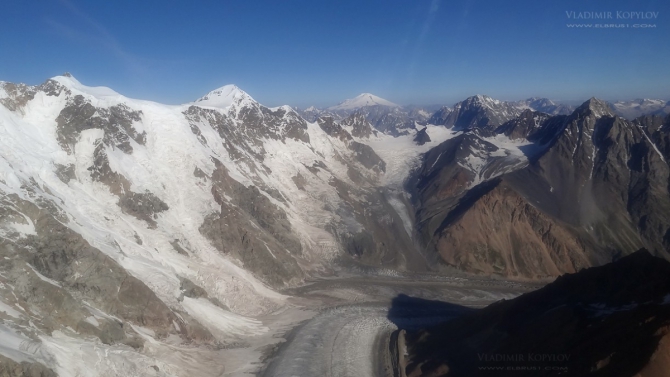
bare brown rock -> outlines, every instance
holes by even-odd
[[[564,224],[554,221],[530,204],[511,189],[502,184],[497,186],[483,196],[461,217],[448,224],[443,224],[443,230],[438,230],[436,245],[437,250],[446,262],[460,269],[490,274],[495,273],[507,276],[541,278],[574,272],[589,265],[588,252],[580,243],[575,230],[570,229]]]

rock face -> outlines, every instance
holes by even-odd
[[[254,186],[247,187],[232,179],[224,165],[219,160],[214,160],[216,168],[212,174],[212,196],[221,207],[219,213],[213,213],[206,217],[199,231],[220,251],[240,259],[249,270],[254,271],[265,281],[273,285],[280,285],[286,281],[298,280],[304,276],[296,261],[291,255],[298,256],[302,254],[302,246],[299,239],[291,232],[291,225],[285,212],[275,205]]]
[[[489,132],[469,132],[445,142],[425,155],[423,164],[410,182],[416,209],[417,230],[423,243],[449,265],[474,272],[528,278],[555,276],[611,261],[622,254],[645,246],[655,254],[667,257],[667,235],[670,230],[670,200],[668,180],[670,173],[665,155],[667,127],[660,117],[650,117],[631,122],[616,116],[606,103],[592,98],[568,116],[550,116],[525,110],[519,117],[500,125],[494,132],[521,141],[524,158],[513,160],[498,157],[497,147],[485,140],[496,140]]]
[[[506,122],[497,128],[495,132],[499,134],[503,134],[512,140],[527,139],[531,140],[536,138],[540,130],[546,128],[546,122],[553,118],[548,115],[540,112],[529,110],[524,110],[518,117]]]
[[[133,111],[123,104],[106,108],[96,108],[81,95],[75,95],[61,111],[56,120],[58,126],[56,131],[58,141],[62,148],[72,154],[72,149],[79,138],[82,131],[89,129],[102,129],[104,133],[103,141],[105,145],[117,148],[128,154],[132,153],[133,149],[129,141],[131,138],[139,144],[144,144],[146,140],[146,133],[138,133],[133,127],[132,123],[141,121],[141,111]]]
[[[373,129],[372,125],[365,116],[365,115],[359,112],[357,112],[342,120],[341,126],[346,129],[351,129],[350,134],[355,137],[360,138],[364,138],[369,139],[372,135],[377,136],[377,131]]]
[[[141,348],[144,341],[141,335],[134,326],[139,326],[153,332],[158,339],[174,335],[187,341],[212,342],[213,338],[209,333],[196,334],[200,324],[190,322],[177,311],[168,307],[145,283],[133,276],[114,260],[89,244],[81,235],[70,229],[71,221],[59,211],[55,203],[47,201],[30,202],[13,194],[6,197],[0,204],[0,216],[5,220],[23,221],[34,230],[26,236],[15,233],[6,234],[0,243],[0,253],[6,257],[0,263],[3,302],[13,304],[23,310],[12,314],[14,321],[5,321],[4,326],[10,329],[15,325],[21,325],[25,318],[31,318],[31,326],[26,327],[28,336],[47,335],[70,330],[83,336],[96,337],[105,345],[125,345],[132,348]],[[55,375],[38,363],[28,364],[21,363],[11,369],[44,376]],[[30,353],[18,359],[36,357]]]
[[[499,182],[492,182],[491,187],[481,188],[486,191],[475,197],[466,197],[445,219],[436,231],[439,236],[436,247],[442,259],[448,264],[463,270],[532,278],[544,278],[566,272],[573,272],[597,262],[588,260],[593,251],[592,247],[583,244],[579,230],[568,226],[544,214],[519,195],[504,179]],[[469,209],[461,214],[461,206],[471,206]]]
[[[520,115],[524,112],[529,111],[535,113],[534,118],[545,117],[549,115],[570,115],[574,109],[568,105],[557,104],[546,98],[530,98],[526,100],[516,102],[500,101],[485,95],[476,95],[459,102],[452,107],[444,107],[434,113],[428,123],[444,125],[459,130],[466,130],[476,128],[483,130],[493,131],[497,127],[502,125],[519,117],[524,120],[529,115]],[[515,128],[508,124],[507,128]],[[541,115],[536,113],[546,114]]]
[[[36,91],[35,87],[31,87],[24,84],[17,84],[4,82],[0,82],[0,86],[7,95],[0,99],[0,104],[13,111],[23,112],[23,108],[29,101],[33,99]]]
[[[468,312],[460,317],[435,327],[415,332],[410,331],[405,335],[407,350],[405,374],[409,376],[488,376],[492,374],[503,376],[518,375],[520,368],[533,371],[533,375],[542,376],[568,375],[577,376],[661,376],[668,367],[668,338],[670,334],[670,306],[666,303],[670,291],[670,263],[641,250],[605,266],[592,268],[559,277],[556,281],[543,288],[508,301],[501,301],[479,310]]]

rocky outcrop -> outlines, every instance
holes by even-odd
[[[330,117],[322,117],[316,120],[322,130],[331,137],[336,138],[342,141],[349,141],[353,139],[350,133],[343,128],[340,124],[336,122],[334,118]]]
[[[141,220],[146,221],[151,228],[155,228],[157,215],[159,213],[168,210],[170,207],[154,194],[148,191],[141,193],[131,192],[131,184],[125,176],[112,170],[110,166],[104,143],[99,142],[94,151],[94,164],[88,168],[92,179],[102,183],[109,187],[111,193],[119,197],[118,206],[125,212]],[[67,183],[65,180],[69,181],[70,177],[65,176],[60,179]],[[61,175],[67,173],[66,169]]]
[[[545,127],[545,122],[550,119],[550,116],[539,112],[535,112],[531,110],[524,110],[518,117],[506,122],[496,129],[496,133],[503,134],[512,140],[527,139],[531,140],[538,137],[535,136],[539,131]]]
[[[271,285],[280,286],[300,279],[304,276],[294,257],[301,255],[302,247],[300,241],[294,234],[285,212],[273,203],[254,186],[247,187],[232,179],[224,165],[214,159],[216,169],[211,176],[213,197],[220,206],[220,212],[208,215],[200,227],[200,231],[221,252],[232,256],[240,260],[246,268]]]
[[[52,279],[62,282],[68,287],[75,289],[85,299],[111,314],[159,331],[165,331],[176,317],[155,295],[151,290],[112,261],[90,246],[76,234],[51,218],[47,217],[42,219],[37,219],[36,226],[49,233],[47,237],[30,238],[25,242],[35,251],[31,262],[40,273]]]
[[[317,122],[321,128],[325,132],[330,136],[344,142],[348,149],[353,152],[354,159],[366,168],[381,173],[385,172],[386,164],[376,153],[370,146],[353,140],[352,134],[349,133],[342,125],[336,122],[330,117],[323,118],[319,118]],[[352,123],[348,123],[348,127],[353,127]],[[349,122],[356,122],[355,117]],[[362,119],[358,119],[358,121],[363,121]]]
[[[134,324],[151,329],[161,338],[176,333],[187,338],[189,326],[161,301],[152,290],[110,258],[84,240],[80,235],[64,225],[57,212],[21,199],[15,196],[11,196],[2,203],[2,210],[5,216],[18,213],[28,216],[35,229],[35,234],[17,238],[14,242],[3,241],[0,245],[0,254],[6,257],[0,263],[2,274],[13,281],[15,297],[39,320],[36,324],[44,331],[48,333],[70,327],[81,333],[97,336],[105,344],[121,343],[141,346],[140,338],[129,325]],[[97,313],[106,313],[93,321],[87,318],[92,317],[91,310]]]
[[[349,149],[353,151],[356,160],[366,168],[374,171],[380,173],[386,172],[386,164],[376,153],[369,145],[364,144],[354,141],[349,144]]]
[[[414,138],[414,142],[418,145],[423,145],[426,143],[431,141],[430,137],[427,132],[427,128],[423,128],[417,132]]]
[[[61,164],[56,164],[56,170],[55,172],[57,176],[63,183],[67,184],[72,180],[76,179],[76,175],[75,168],[74,164],[63,165]]]
[[[518,179],[518,187],[527,196],[539,202],[539,207],[555,217],[574,225],[588,228],[592,226],[597,243],[612,250],[630,250],[644,246],[656,252],[662,252],[661,239],[670,225],[670,219],[665,215],[670,205],[670,198],[667,194],[668,166],[649,139],[640,129],[624,119],[612,116],[611,110],[604,102],[593,99],[588,101],[567,118],[564,130],[549,149],[535,162],[529,166],[530,179],[548,184],[551,198],[541,198],[541,190],[532,191],[526,186],[525,190]]]
[[[155,228],[156,224],[157,214],[164,211],[168,210],[169,206],[151,192],[147,191],[142,193],[128,192],[123,194],[120,198],[118,204],[123,211],[139,219],[147,222],[151,228]]]
[[[661,154],[667,163],[670,159],[670,115],[665,117],[657,116],[646,116],[635,119],[634,124],[641,128]]]
[[[139,133],[133,126],[133,122],[141,121],[142,111],[134,111],[122,104],[105,108],[96,108],[80,94],[71,99],[67,106],[62,109],[56,120],[57,124],[57,138],[61,147],[70,154],[82,131],[89,129],[102,129],[104,133],[103,144],[119,149],[128,154],[132,153],[133,148],[129,140],[133,140],[139,144],[144,144],[146,140],[146,132]]]
[[[377,131],[373,129],[372,125],[370,123],[362,113],[357,112],[344,119],[340,122],[341,126],[347,128],[351,128],[351,135],[355,137],[362,138],[369,138],[373,135],[377,136]]]
[[[22,84],[17,84],[4,82],[0,82],[0,89],[6,93],[6,97],[0,99],[0,104],[1,104],[11,111],[16,111],[23,112],[23,108],[28,102],[34,98],[36,91],[35,87]]]

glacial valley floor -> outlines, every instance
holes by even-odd
[[[392,359],[389,345],[392,333],[399,328],[420,328],[446,320],[473,308],[482,307],[501,299],[509,299],[525,292],[539,288],[539,284],[528,284],[505,281],[470,278],[417,278],[353,277],[316,280],[304,286],[283,292],[291,296],[290,302],[296,309],[283,312],[285,316],[298,315],[302,320],[282,320],[284,334],[275,333],[275,337],[286,339],[265,350],[260,368],[253,372],[260,376],[323,376],[342,377],[393,376]]]

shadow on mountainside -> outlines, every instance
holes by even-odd
[[[545,287],[510,300],[500,301],[478,310],[463,310],[456,305],[420,300],[397,297],[388,317],[406,318],[405,313],[420,313],[422,318],[432,318],[427,312],[434,309],[446,316],[452,312],[456,318],[439,324],[418,329],[412,321],[407,327],[402,320],[396,322],[400,328],[406,330],[397,349],[402,350],[399,363],[409,376],[575,376],[659,377],[667,376],[670,369],[670,262],[654,257],[644,249],[604,266],[586,269],[574,274],[564,275]]]
[[[410,330],[416,330],[439,324],[467,313],[471,313],[475,310],[464,306],[440,301],[423,299],[409,296],[404,294],[400,294],[392,300],[391,306],[388,312],[387,318],[401,329]]]

